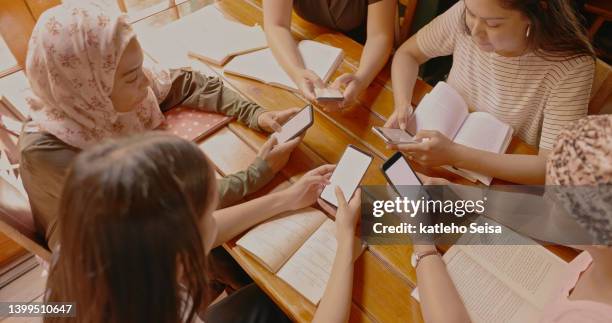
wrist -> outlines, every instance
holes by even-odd
[[[450,155],[452,159],[450,165],[459,168],[465,168],[465,166],[468,162],[466,160],[466,156],[469,156],[469,153],[467,151],[467,147],[463,145],[459,144],[453,142],[451,146],[450,152],[451,154]]]
[[[394,105],[395,110],[404,109],[413,109],[411,102],[401,100],[403,101],[396,102],[395,107]]]
[[[281,191],[268,194],[272,200],[270,201],[273,209],[278,213],[294,210],[291,203],[287,203],[287,201],[294,201],[290,196],[290,191],[291,187]]]

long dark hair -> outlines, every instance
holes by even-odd
[[[587,36],[586,31],[580,22],[575,11],[567,0],[499,0],[503,8],[518,10],[528,18],[530,22],[530,29],[528,40],[535,54],[541,57],[553,60],[558,59],[568,59],[580,56],[588,56],[595,58],[596,54],[594,49]],[[469,31],[466,24],[466,31]]]
[[[197,146],[179,138],[158,133],[148,133],[100,145],[79,155],[69,171],[60,204],[60,246],[59,256],[53,265],[47,285],[49,301],[76,302],[77,322],[191,322],[199,306],[205,299],[207,264],[201,230],[204,224],[201,217],[212,210],[215,192],[213,168]],[[186,296],[190,297],[195,306],[184,306]],[[49,322],[63,319],[48,319]]]

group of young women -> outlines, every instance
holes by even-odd
[[[147,61],[127,18],[93,1],[66,1],[40,15],[29,44],[26,71],[33,93],[33,116],[20,137],[21,173],[37,226],[55,252],[47,287],[47,300],[77,302],[79,322],[279,322],[290,321],[251,281],[220,245],[256,224],[280,213],[312,205],[328,181],[334,166],[326,165],[313,169],[288,188],[240,204],[243,197],[260,189],[284,166],[301,137],[280,145],[270,138],[248,169],[217,180],[214,166],[195,144],[153,130],[163,123],[163,112],[178,104],[228,115],[258,131],[274,132],[298,110],[272,112],[242,99],[218,80],[190,70],[164,70]],[[411,37],[394,54],[392,69],[395,109],[386,126],[404,128],[412,109],[410,103],[419,65],[433,57],[453,54],[454,61],[447,82],[460,92],[470,107],[489,112],[512,126],[521,139],[540,148],[538,156],[487,153],[454,143],[438,132],[424,131],[415,136],[422,142],[398,146],[412,160],[427,165],[454,165],[518,183],[552,183],[562,185],[595,185],[612,183],[610,116],[585,118],[594,70],[594,52],[567,1],[462,0]],[[396,0],[332,1],[264,0],[265,32],[274,55],[307,99],[314,100],[314,88],[327,86],[302,63],[290,31],[292,8],[306,20],[344,32],[365,44],[358,72],[340,76],[330,86],[344,89],[344,102],[328,108],[339,109],[354,103],[386,63],[392,51]],[[603,321],[612,314],[612,279],[606,272],[612,263],[612,248],[605,246],[587,246],[590,256],[581,258],[558,301],[557,311],[546,317],[553,321],[573,321],[579,313]],[[359,191],[347,202],[337,189],[339,205],[336,216],[337,251],[331,277],[313,320],[317,322],[347,322],[351,300],[353,262],[356,256],[354,230],[360,211]],[[417,267],[424,319],[435,322],[470,320],[439,257],[424,257]],[[601,213],[577,201],[571,212],[595,235],[611,238],[608,199],[602,198]],[[432,246],[414,246],[417,252],[432,254]],[[209,305],[224,288],[230,296]]]

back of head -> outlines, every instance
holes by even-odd
[[[177,322],[184,318],[182,302],[188,294],[196,305],[204,299],[206,263],[202,233],[203,219],[214,207],[216,193],[213,170],[206,158],[196,145],[175,137],[158,133],[149,133],[103,144],[79,155],[68,174],[60,206],[60,252],[52,269],[48,284],[49,301],[63,301],[76,302],[79,322]]]
[[[546,182],[557,195],[556,199],[573,218],[590,233],[596,244],[612,245],[612,115],[607,115],[585,117],[568,127],[558,136],[558,140],[549,157],[547,168]]]

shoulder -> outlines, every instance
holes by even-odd
[[[585,82],[589,82],[592,80],[587,78],[592,78],[595,72],[595,60],[593,57],[585,55],[563,58],[549,57],[543,56],[541,61],[547,62],[551,71],[554,72],[551,75],[553,79],[558,82],[570,78],[583,76]]]
[[[23,132],[19,139],[19,146],[21,157],[21,165],[25,167],[48,168],[66,168],[80,150],[65,143],[51,134],[46,132],[37,132],[29,133]]]

